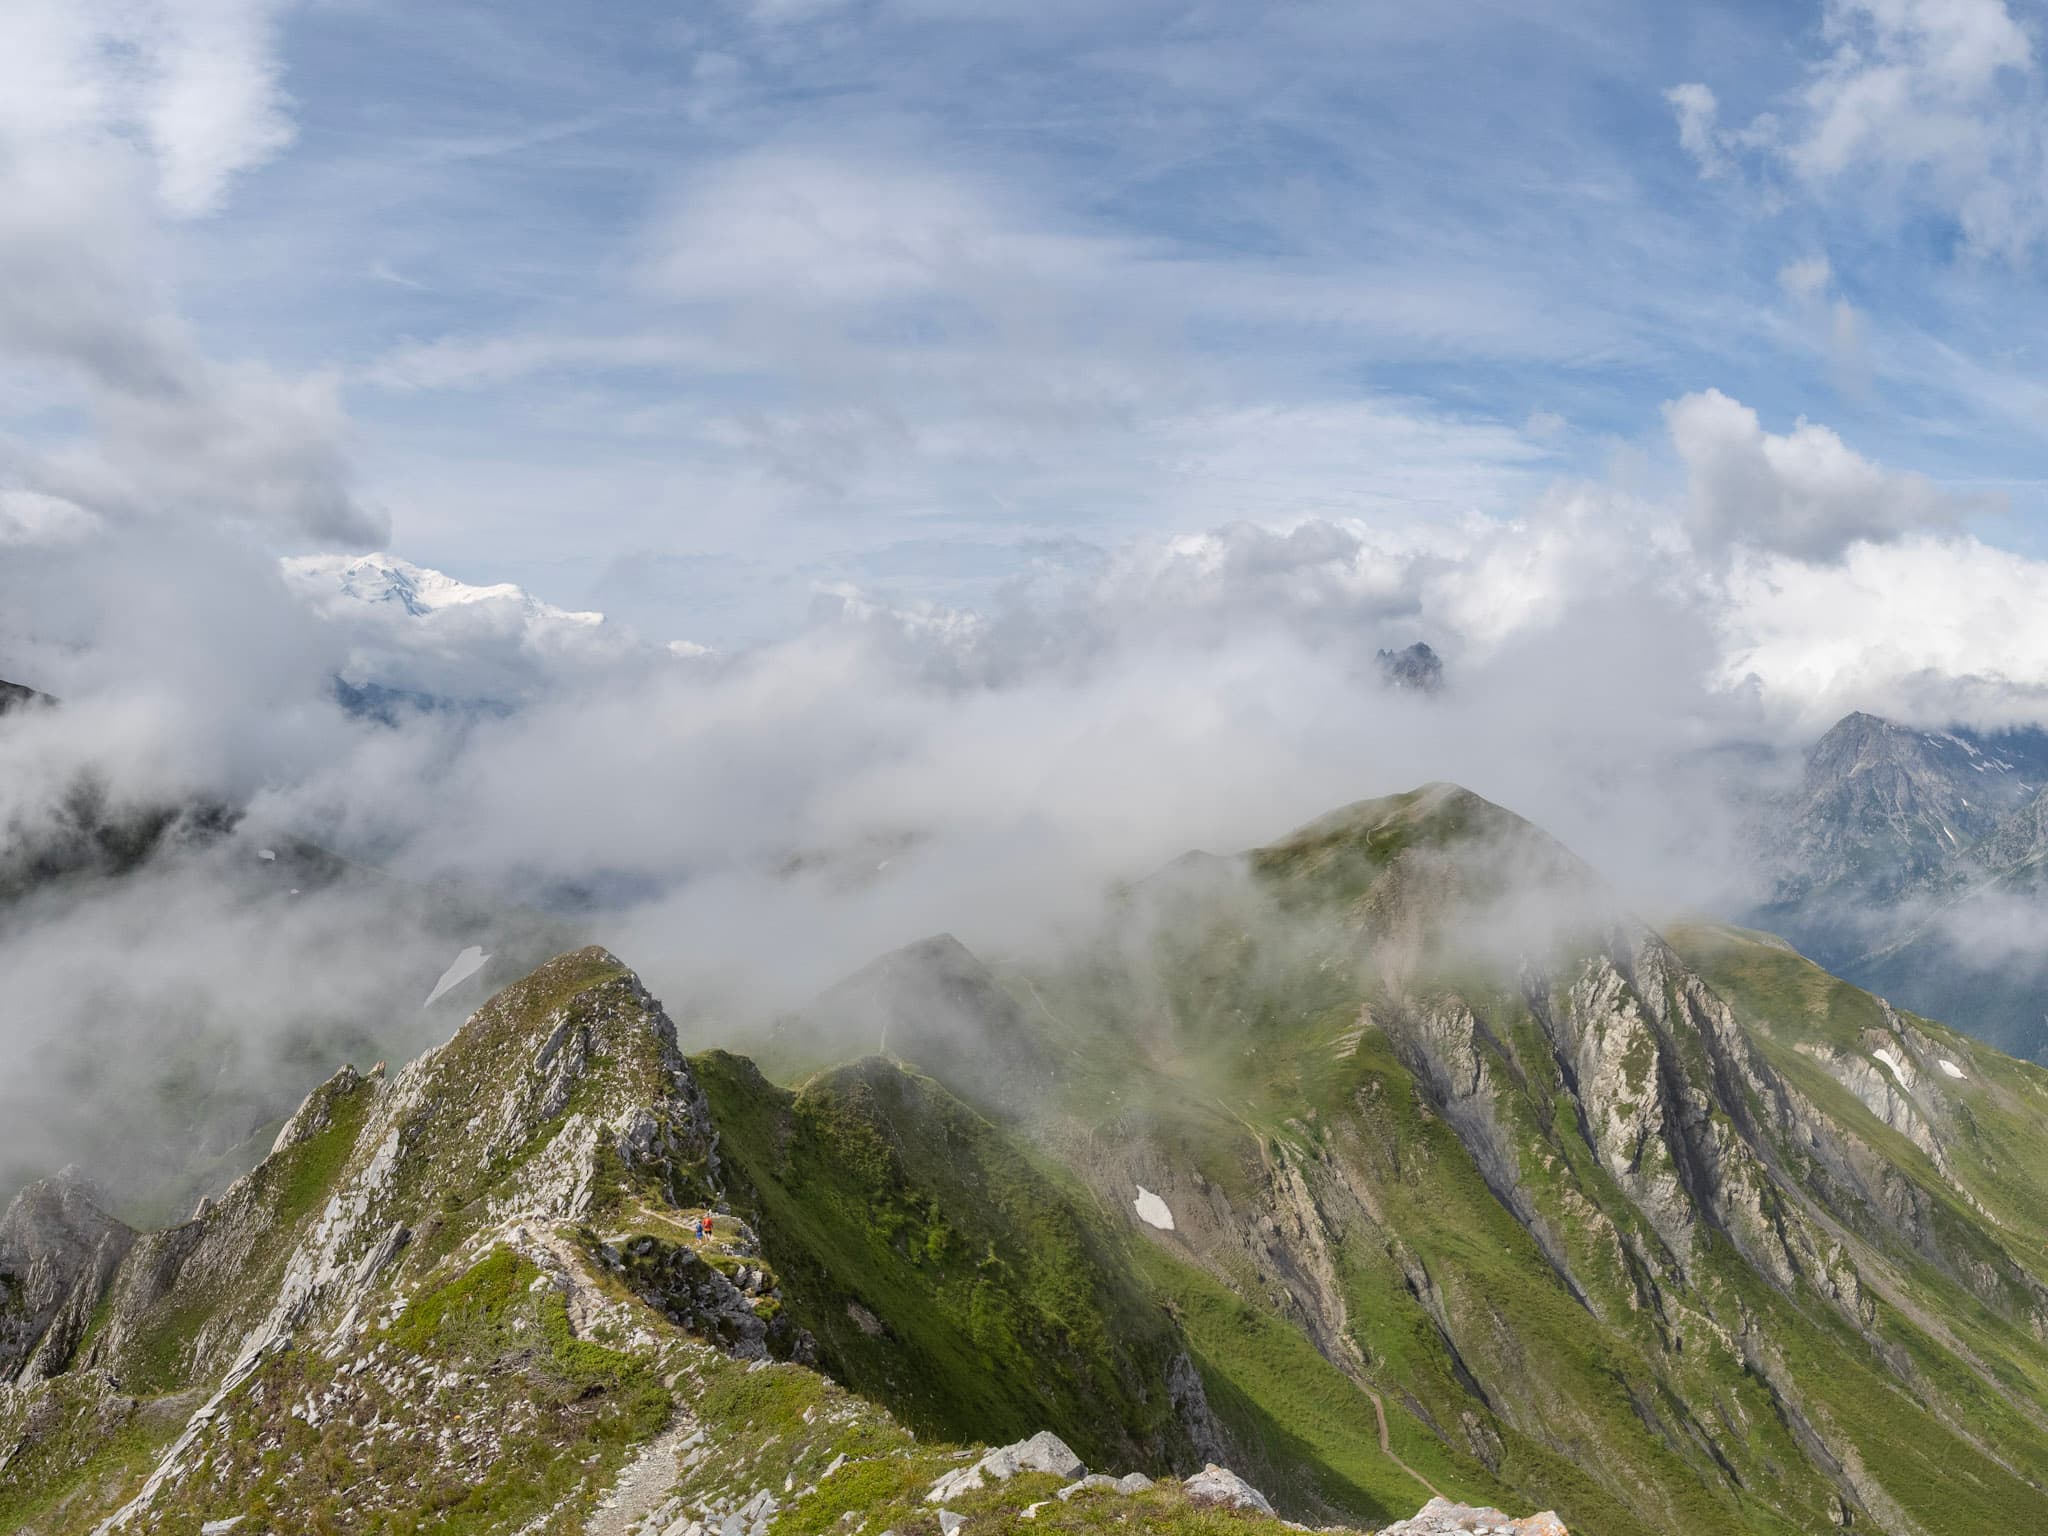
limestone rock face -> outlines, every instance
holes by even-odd
[[[1514,1519],[1495,1509],[1453,1504],[1441,1497],[1432,1499],[1415,1517],[1383,1529],[1378,1536],[1568,1536],[1567,1528],[1554,1512],[1548,1511],[1519,1519]]]
[[[25,1375],[46,1376],[61,1368],[78,1338],[100,1291],[135,1239],[136,1233],[104,1210],[97,1190],[69,1170],[26,1187],[0,1216],[0,1383]],[[43,1347],[54,1325],[71,1321],[60,1349]]]

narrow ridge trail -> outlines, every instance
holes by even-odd
[[[1374,1409],[1380,1450],[1393,1464],[1437,1498],[1447,1498],[1444,1494],[1395,1453],[1391,1449],[1388,1425],[1381,1395],[1373,1388],[1362,1383],[1358,1383],[1371,1401]]]

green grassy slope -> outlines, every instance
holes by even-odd
[[[1059,1068],[1017,1130],[1096,1189],[1104,1253],[1138,1242],[1137,1278],[1172,1311],[1218,1416],[1242,1446],[1268,1445],[1263,1472],[1298,1505],[1375,1518],[1417,1486],[1363,1431],[1378,1391],[1396,1456],[1451,1496],[1557,1506],[1578,1529],[1603,1533],[1810,1531],[1846,1518],[1882,1529],[1939,1533],[2048,1523],[2048,1361],[2030,1277],[2048,1248],[2041,1076],[1923,1020],[1909,1020],[1934,1156],[1865,1105],[1821,1056],[1860,1048],[1886,1018],[1880,1005],[1818,972],[1759,980],[1788,951],[1626,939],[1585,867],[1513,816],[1445,786],[1344,810],[1240,861],[1209,861],[1179,884],[1164,876],[1129,894],[1094,947],[1059,965],[999,968],[1012,1008]],[[1156,1235],[1127,1215],[1134,1184],[1167,1192],[1179,1229]],[[889,1319],[922,1305],[919,1276],[905,1270]]]
[[[834,1373],[918,1430],[955,1438],[1016,1439],[1050,1426],[1094,1464],[1130,1468],[1188,1462],[1190,1445],[1162,1386],[1178,1346],[1165,1314],[1129,1276],[1119,1244],[1104,1235],[1085,1195],[1049,1175],[997,1127],[931,1081],[874,1058],[813,1080],[795,1093],[773,1087],[744,1059],[713,1051],[691,1062],[721,1132],[720,1151],[736,1197],[754,1216],[768,1258],[784,1281],[795,1319],[813,1333]]]

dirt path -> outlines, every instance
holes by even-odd
[[[610,1492],[601,1500],[585,1525],[585,1536],[629,1536],[667,1500],[677,1479],[678,1450],[696,1427],[694,1417],[684,1413],[672,1427],[647,1445],[624,1467]]]
[[[1433,1496],[1440,1498],[1447,1497],[1430,1482],[1391,1450],[1388,1426],[1382,1398],[1377,1391],[1361,1382],[1360,1385],[1372,1402],[1377,1424],[1379,1450],[1403,1472],[1416,1481]]]

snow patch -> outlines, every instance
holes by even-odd
[[[463,949],[443,973],[423,1004],[423,1008],[430,1006],[449,991],[478,972],[491,957],[475,945]]]
[[[266,862],[275,862],[277,857],[275,850],[268,848],[258,848],[257,853],[258,860]]]
[[[1159,1230],[1171,1231],[1175,1229],[1174,1219],[1169,1207],[1161,1196],[1138,1185],[1134,1205],[1138,1218]]]
[[[1951,1078],[1961,1080],[1966,1078],[1966,1074],[1953,1062],[1942,1057],[1938,1062],[1940,1069]]]
[[[1873,1053],[1876,1059],[1884,1064],[1902,1084],[1905,1079],[1905,1073],[1902,1061],[1888,1048],[1879,1048]]]

